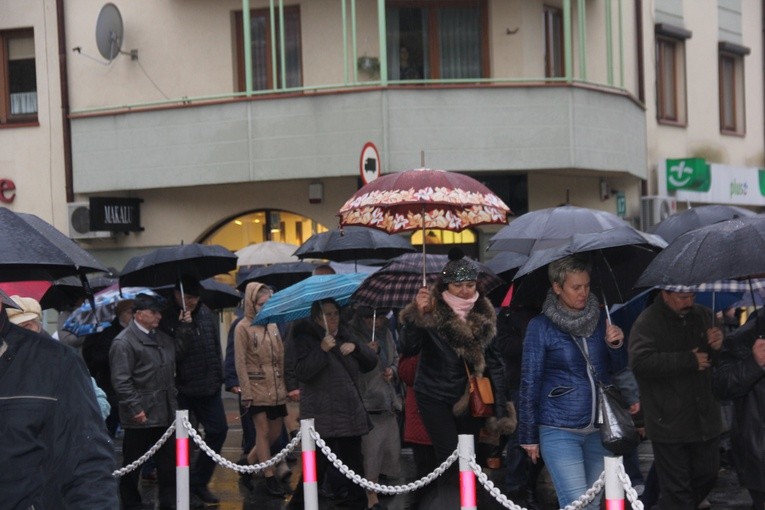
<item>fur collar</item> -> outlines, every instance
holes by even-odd
[[[431,330],[463,359],[470,365],[475,373],[482,375],[485,369],[484,351],[496,335],[496,314],[490,301],[484,297],[479,298],[467,316],[465,321],[460,320],[446,303],[440,295],[432,294],[435,305],[432,313],[421,314],[414,302],[403,309],[400,315],[401,321],[412,323],[418,327]]]

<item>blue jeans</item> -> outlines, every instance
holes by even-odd
[[[590,488],[600,476],[604,469],[604,457],[611,455],[602,445],[598,431],[584,433],[552,427],[540,426],[540,450],[553,482],[561,509],[576,500]],[[590,507],[597,508],[599,504],[599,500]]]
[[[179,393],[178,398],[179,408],[188,410],[195,415],[199,423],[204,429],[204,441],[215,453],[220,453],[226,438],[228,429],[227,421],[220,391],[211,396],[201,397],[190,397]],[[201,451],[190,470],[190,486],[192,491],[205,488],[211,479],[216,463],[206,454]]]

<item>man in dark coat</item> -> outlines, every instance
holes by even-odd
[[[190,410],[204,429],[204,441],[215,452],[220,454],[227,435],[228,426],[221,394],[223,382],[223,367],[222,352],[217,321],[210,309],[199,300],[201,285],[196,279],[183,275],[175,285],[174,299],[165,311],[159,328],[177,340],[175,345],[183,347],[176,354],[176,382],[179,408]],[[207,488],[216,465],[214,460],[205,454],[199,454],[190,469],[190,486],[193,506],[216,505],[221,501]]]
[[[753,501],[753,508],[765,508],[765,429],[762,422],[765,415],[765,338],[762,333],[762,325],[758,325],[757,315],[753,315],[746,324],[726,338],[719,362],[713,373],[713,379],[716,392],[722,399],[732,399],[735,411],[731,432],[733,462],[737,472],[740,485],[748,489]]]
[[[694,304],[694,293],[662,290],[654,302],[638,318],[632,328],[629,341],[630,364],[639,386],[647,436],[652,442],[660,490],[659,507],[664,510],[695,510],[714,486],[719,468],[719,452],[720,436],[723,430],[720,405],[712,390],[711,365],[722,345],[723,335],[719,327],[714,327],[710,309]]]
[[[0,506],[5,508],[72,509],[96,509],[117,508],[116,480],[112,475],[115,465],[113,446],[105,429],[89,375],[83,361],[74,350],[40,334],[15,326],[8,321],[5,307],[16,305],[0,290],[0,431]]]
[[[140,293],[133,302],[133,318],[128,325],[113,341],[109,354],[112,384],[119,400],[119,416],[125,432],[123,443],[123,467],[138,459],[158,441],[174,421],[177,407],[174,379],[176,346],[173,338],[157,330],[164,304],[161,298]],[[172,441],[166,441],[155,455],[157,469],[160,509],[174,508],[176,499],[174,451]],[[137,469],[122,476],[120,483],[120,494],[123,510],[144,509],[141,495],[138,489],[139,473]]]

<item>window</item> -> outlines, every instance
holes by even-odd
[[[23,122],[36,121],[37,115],[37,90],[34,45],[34,38],[32,30],[14,30],[12,31],[0,31],[0,60],[2,64],[0,84],[0,95],[2,99],[0,106],[0,124],[16,122]]]
[[[446,0],[437,3],[421,1],[389,2],[386,14],[387,29],[389,78],[393,80],[482,78],[489,76],[486,0]]]
[[[656,78],[657,100],[657,119],[660,123],[682,125],[687,124],[686,103],[685,50],[685,40],[691,37],[691,32],[683,28],[665,24],[657,24],[655,28],[656,40]]]
[[[563,15],[561,9],[545,5],[544,10],[545,42],[545,76],[549,78],[561,77],[565,76],[564,53],[563,24]]]
[[[744,56],[749,53],[749,49],[728,43],[720,43],[719,64],[719,103],[720,131],[724,133],[741,135],[745,133]]]
[[[275,52],[272,43],[270,9],[252,10],[250,20],[252,72],[253,90],[263,90],[302,87],[302,76],[300,11],[298,6],[284,7],[285,83],[282,83],[281,44],[279,32],[280,23],[279,11],[275,10],[274,26],[276,30],[274,41],[276,45]],[[236,12],[237,44],[238,48],[239,90],[244,91],[246,87],[245,67],[244,62],[243,17],[241,12]],[[275,55],[276,61],[276,77],[274,71],[273,59]]]

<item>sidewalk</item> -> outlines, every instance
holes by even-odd
[[[252,490],[241,482],[238,473],[218,466],[209,487],[221,500],[220,510],[282,510],[285,506],[286,499],[273,498],[267,494],[261,478],[253,478]],[[713,510],[751,510],[751,501],[747,492],[738,486],[734,472],[729,469],[722,469],[716,486],[709,498]],[[229,433],[221,455],[234,462],[240,457],[242,430],[236,396],[225,393],[224,400],[229,426]],[[543,477],[538,484],[537,495],[541,510],[554,510],[558,508],[553,489],[547,477]],[[414,480],[414,462],[410,451],[406,448],[402,453],[402,475],[399,481],[390,481],[391,486],[401,484]],[[402,510],[406,508],[409,495],[381,496],[382,507],[392,510]],[[478,508],[485,509],[504,508],[492,498],[479,483],[477,487],[479,499]],[[639,448],[641,469],[645,475],[653,459],[649,442],[644,442]],[[490,479],[501,491],[504,473],[502,469],[486,471]],[[295,488],[299,479],[300,461],[290,464],[292,470],[291,487]],[[344,508],[336,505],[329,499],[320,499],[320,509]],[[153,484],[142,484],[148,497],[153,491]]]

